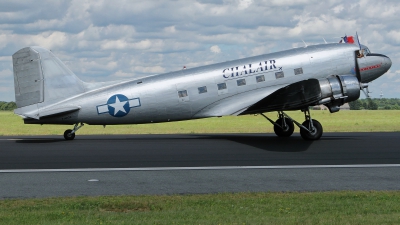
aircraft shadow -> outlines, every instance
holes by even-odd
[[[263,136],[257,135],[253,136],[249,135],[223,135],[209,136],[205,135],[204,138],[211,139],[223,139],[250,146],[267,151],[278,152],[300,152],[307,151],[313,142],[311,141],[305,141],[300,137],[295,137],[283,138],[272,136]]]
[[[17,143],[34,144],[37,143],[35,144],[51,143],[59,142],[63,142],[66,140],[62,139],[46,139],[40,138],[42,139],[28,139],[18,140],[14,141]]]
[[[178,135],[170,134],[164,135],[117,135],[113,137],[112,135],[94,135],[89,138],[82,138],[71,141],[71,143],[83,141],[91,141],[95,140],[104,141],[111,141],[126,140],[130,141],[147,140],[174,140],[176,141],[192,139],[217,140],[226,140],[249,146],[271,152],[302,152],[307,151],[314,142],[312,141],[305,141],[299,136],[294,136],[287,138],[282,138],[270,135],[256,134],[180,134]],[[41,137],[37,139],[33,138],[14,141],[17,143],[30,144],[41,144],[50,143],[65,142],[64,138],[45,138]],[[351,136],[333,136],[328,137],[323,137],[317,142],[324,141],[331,141],[354,140],[358,138]]]

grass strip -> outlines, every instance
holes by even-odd
[[[131,196],[79,197],[15,200],[0,200],[0,224],[400,224],[400,191],[342,191],[340,192],[286,193],[234,193],[195,195],[149,196]]]
[[[104,128],[101,126],[93,126],[87,125],[78,131],[78,135],[91,134],[177,134],[200,133],[273,133],[273,126],[265,119],[261,116],[248,115],[246,116],[229,116],[218,118],[211,118],[185,121],[150,124],[126,125],[111,125]],[[322,124],[325,132],[387,132],[400,131],[400,110],[358,111],[342,111],[332,114],[327,111],[314,110],[312,113],[313,118],[319,120]],[[0,136],[25,135],[61,135],[67,129],[71,129],[72,125],[25,125],[20,117],[10,112],[0,112]],[[300,122],[305,121],[302,112],[288,112],[291,117]],[[277,119],[277,113],[266,113],[273,120]],[[298,127],[294,128],[298,131]]]

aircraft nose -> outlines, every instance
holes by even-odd
[[[383,63],[387,70],[389,70],[392,64],[392,62],[390,58],[386,56],[383,61]]]

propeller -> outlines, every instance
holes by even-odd
[[[357,32],[356,30],[356,35],[358,44],[361,52],[362,49],[361,48],[360,40],[359,42],[359,37]]]
[[[361,76],[360,69],[359,67],[357,54],[354,54],[355,60],[355,70],[356,76],[359,82],[360,86],[360,90],[364,93],[367,98],[370,98],[369,92],[368,88],[368,84],[366,83],[362,83],[361,80]],[[358,33],[356,31],[357,44],[358,42],[360,54],[362,54],[362,50],[361,45],[359,39]]]

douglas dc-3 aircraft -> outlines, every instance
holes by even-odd
[[[392,63],[386,55],[371,53],[366,46],[354,42],[352,37],[344,37],[344,43],[335,43],[307,46],[275,53],[246,58],[189,69],[124,81],[117,81],[101,83],[87,83],[82,81],[51,52],[41,47],[26,47],[13,54],[13,61],[16,103],[18,108],[13,112],[23,118],[25,124],[67,124],[74,125],[73,129],[66,130],[63,137],[67,140],[73,140],[77,131],[85,124],[96,125],[135,124],[166,122],[232,115],[261,114],[273,124],[276,135],[280,137],[290,137],[293,133],[295,124],[299,127],[301,136],[306,140],[319,140],[324,130],[319,122],[311,118],[309,107],[322,104],[328,107],[331,113],[339,111],[341,105],[358,99],[361,91],[367,88],[367,83],[376,79],[388,71]],[[283,111],[300,110],[305,114],[305,121],[301,124],[291,118]],[[278,111],[278,119],[273,121],[262,113]]]

